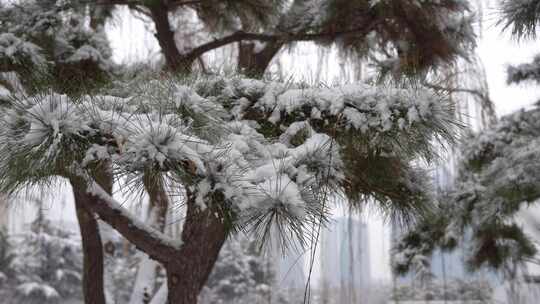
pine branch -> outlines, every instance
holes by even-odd
[[[503,27],[503,30],[510,30],[512,35],[518,39],[525,38],[535,38],[537,28],[540,18],[540,1],[536,0],[523,0],[519,1],[511,0],[504,0],[500,5],[501,20],[497,23]]]
[[[188,58],[196,58],[202,55],[207,52],[221,47],[232,43],[247,40],[255,40],[267,42],[276,41],[278,40],[278,36],[266,34],[249,33],[242,31],[238,31],[230,35],[220,38],[199,46],[195,48],[188,53],[182,56]]]

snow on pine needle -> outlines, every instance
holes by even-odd
[[[312,223],[326,220],[326,208],[322,198],[343,194],[351,176],[363,168],[352,168],[344,159],[345,147],[359,159],[374,155],[400,158],[404,164],[417,158],[433,159],[435,140],[454,141],[453,130],[457,125],[451,103],[429,90],[377,87],[361,84],[338,87],[313,87],[232,77],[227,78],[214,76],[185,79],[157,79],[128,83],[120,83],[109,93],[75,98],[52,93],[23,97],[13,97],[0,119],[0,181],[1,190],[10,193],[30,184],[46,182],[56,176],[70,177],[104,160],[112,162],[116,179],[127,189],[142,188],[141,176],[150,174],[166,178],[170,187],[189,190],[200,208],[211,208],[234,228],[254,231],[264,240],[276,226],[285,241],[291,233],[304,243]],[[406,167],[397,172],[404,181],[403,185],[414,185],[415,190],[423,188],[411,181]],[[367,194],[377,190],[359,189]]]
[[[41,53],[41,49],[36,45],[30,42],[21,39],[11,33],[0,33],[0,59],[1,57],[0,63],[7,65],[23,64],[27,61],[33,64],[38,66],[43,65],[46,61],[44,57]]]

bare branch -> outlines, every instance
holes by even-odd
[[[176,7],[190,5],[199,4],[204,2],[204,0],[194,0],[190,1],[172,1],[168,3],[168,6],[171,7]]]
[[[426,82],[423,83],[427,87],[438,91],[442,91],[450,93],[467,93],[476,96],[482,100],[491,102],[489,96],[479,90],[474,89],[470,89],[458,87],[446,87],[439,85]]]
[[[129,5],[127,6],[135,12],[140,14],[142,16],[137,16],[137,14],[133,14],[134,17],[140,19],[144,23],[148,21],[149,20],[144,20],[144,16],[150,19],[152,18],[151,14],[145,7],[137,5]]]
[[[121,5],[126,5],[130,6],[132,5],[149,6],[143,2],[145,1],[135,0],[100,0],[96,1],[82,1],[78,3],[98,6]],[[198,4],[204,2],[204,0],[187,0],[185,1],[175,1],[167,2],[166,4],[168,8],[176,8],[182,6],[193,5]]]
[[[101,6],[120,5],[141,5],[142,3],[141,1],[137,0],[99,0],[97,1],[81,1],[78,3],[83,4],[97,6]]]
[[[219,48],[228,44],[248,40],[255,40],[265,42],[283,42],[281,43],[300,41],[312,41],[329,38],[334,38],[349,34],[355,34],[363,36],[367,35],[377,24],[376,22],[372,22],[367,25],[354,28],[349,30],[341,31],[336,31],[316,33],[292,33],[270,34],[249,33],[242,31],[237,31],[230,35],[220,38],[199,46],[195,48],[183,56],[186,58],[196,58],[211,50]]]

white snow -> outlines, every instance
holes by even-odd
[[[14,62],[20,63],[19,61],[23,58],[28,58],[33,64],[39,65],[45,63],[45,59],[41,53],[41,49],[36,45],[32,43],[22,40],[13,34],[11,33],[0,33],[0,58],[5,56]]]
[[[43,295],[46,299],[51,300],[58,299],[60,296],[56,290],[52,287],[46,284],[42,284],[34,282],[29,282],[27,283],[23,283],[18,286],[17,287],[17,291],[22,293],[27,296],[29,296],[33,294],[38,294]]]
[[[165,281],[158,290],[152,299],[149,304],[166,304],[167,300],[168,290],[167,286],[167,282]]]
[[[129,304],[139,304],[144,303],[144,298],[154,294],[154,289],[156,274],[156,270],[158,266],[157,262],[149,258],[147,254],[141,253],[141,260],[138,265],[138,269]]]

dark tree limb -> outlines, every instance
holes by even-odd
[[[167,68],[173,72],[187,74],[191,72],[192,66],[195,61],[207,52],[227,45],[233,43],[244,41],[256,41],[265,42],[269,44],[265,49],[268,53],[258,55],[250,62],[258,62],[253,66],[249,66],[250,70],[254,70],[255,75],[261,74],[260,70],[267,67],[271,60],[283,45],[287,43],[299,41],[313,41],[325,39],[332,40],[342,36],[352,34],[362,36],[366,35],[374,29],[377,25],[377,21],[369,19],[355,27],[342,30],[335,30],[319,32],[296,32],[278,31],[272,34],[253,33],[242,31],[237,31],[231,34],[200,45],[185,53],[181,53],[177,47],[172,28],[168,16],[169,12],[181,6],[190,5],[195,5],[205,0],[165,1],[108,0],[106,0],[96,2],[96,5],[127,5],[133,9],[135,6],[139,12],[142,7],[147,8],[149,12],[147,15],[145,10],[144,14],[149,16],[155,24],[156,32],[155,36],[160,46],[166,61]]]
[[[176,43],[172,29],[168,17],[169,9],[166,3],[162,1],[154,1],[153,5],[147,6],[150,12],[150,16],[155,24],[156,32],[155,36],[160,46],[166,61],[167,67],[172,71],[188,74],[191,70],[191,66],[196,57],[194,58],[183,56],[178,49]]]
[[[88,4],[100,6],[121,5],[145,5],[144,1],[138,0],[100,0],[96,1],[82,1],[78,3],[83,4]],[[175,8],[183,6],[193,5],[200,4],[206,0],[196,0],[174,1],[162,1],[158,0],[159,2],[163,2],[169,8]]]
[[[239,42],[238,63],[238,71],[246,76],[261,79],[272,60],[282,47],[284,43],[274,42],[269,42],[260,52],[256,52],[254,43]]]
[[[333,31],[314,33],[288,33],[266,34],[252,33],[241,31],[237,31],[232,34],[228,35],[196,47],[184,55],[186,58],[197,57],[207,52],[235,42],[246,41],[257,41],[275,43],[275,44],[299,41],[314,41],[322,39],[327,39],[336,38],[347,34],[366,35],[376,26],[375,22],[367,26],[363,26],[347,30],[339,31]]]
[[[74,192],[76,211],[82,241],[83,259],[83,274],[82,278],[83,284],[83,295],[85,303],[105,304],[104,283],[104,266],[103,247],[97,220],[94,218],[94,214],[85,208],[87,195],[78,191],[74,188]]]
[[[93,212],[87,207],[88,202],[91,198],[86,192],[75,184],[71,183],[73,191],[77,217],[81,235],[83,255],[83,294],[85,303],[102,304],[106,304],[104,289],[104,256],[103,245],[100,233],[99,224]],[[95,178],[104,190],[109,193],[112,193],[113,180],[112,176],[105,166],[95,170]]]
[[[186,219],[182,233],[183,244],[176,258],[172,263],[165,265],[167,270],[168,298],[168,303],[183,304],[196,304],[198,296],[205,284],[218,257],[220,251],[228,235],[228,230],[224,221],[211,205],[202,211],[195,203],[195,199],[188,191],[187,200],[187,210]]]

